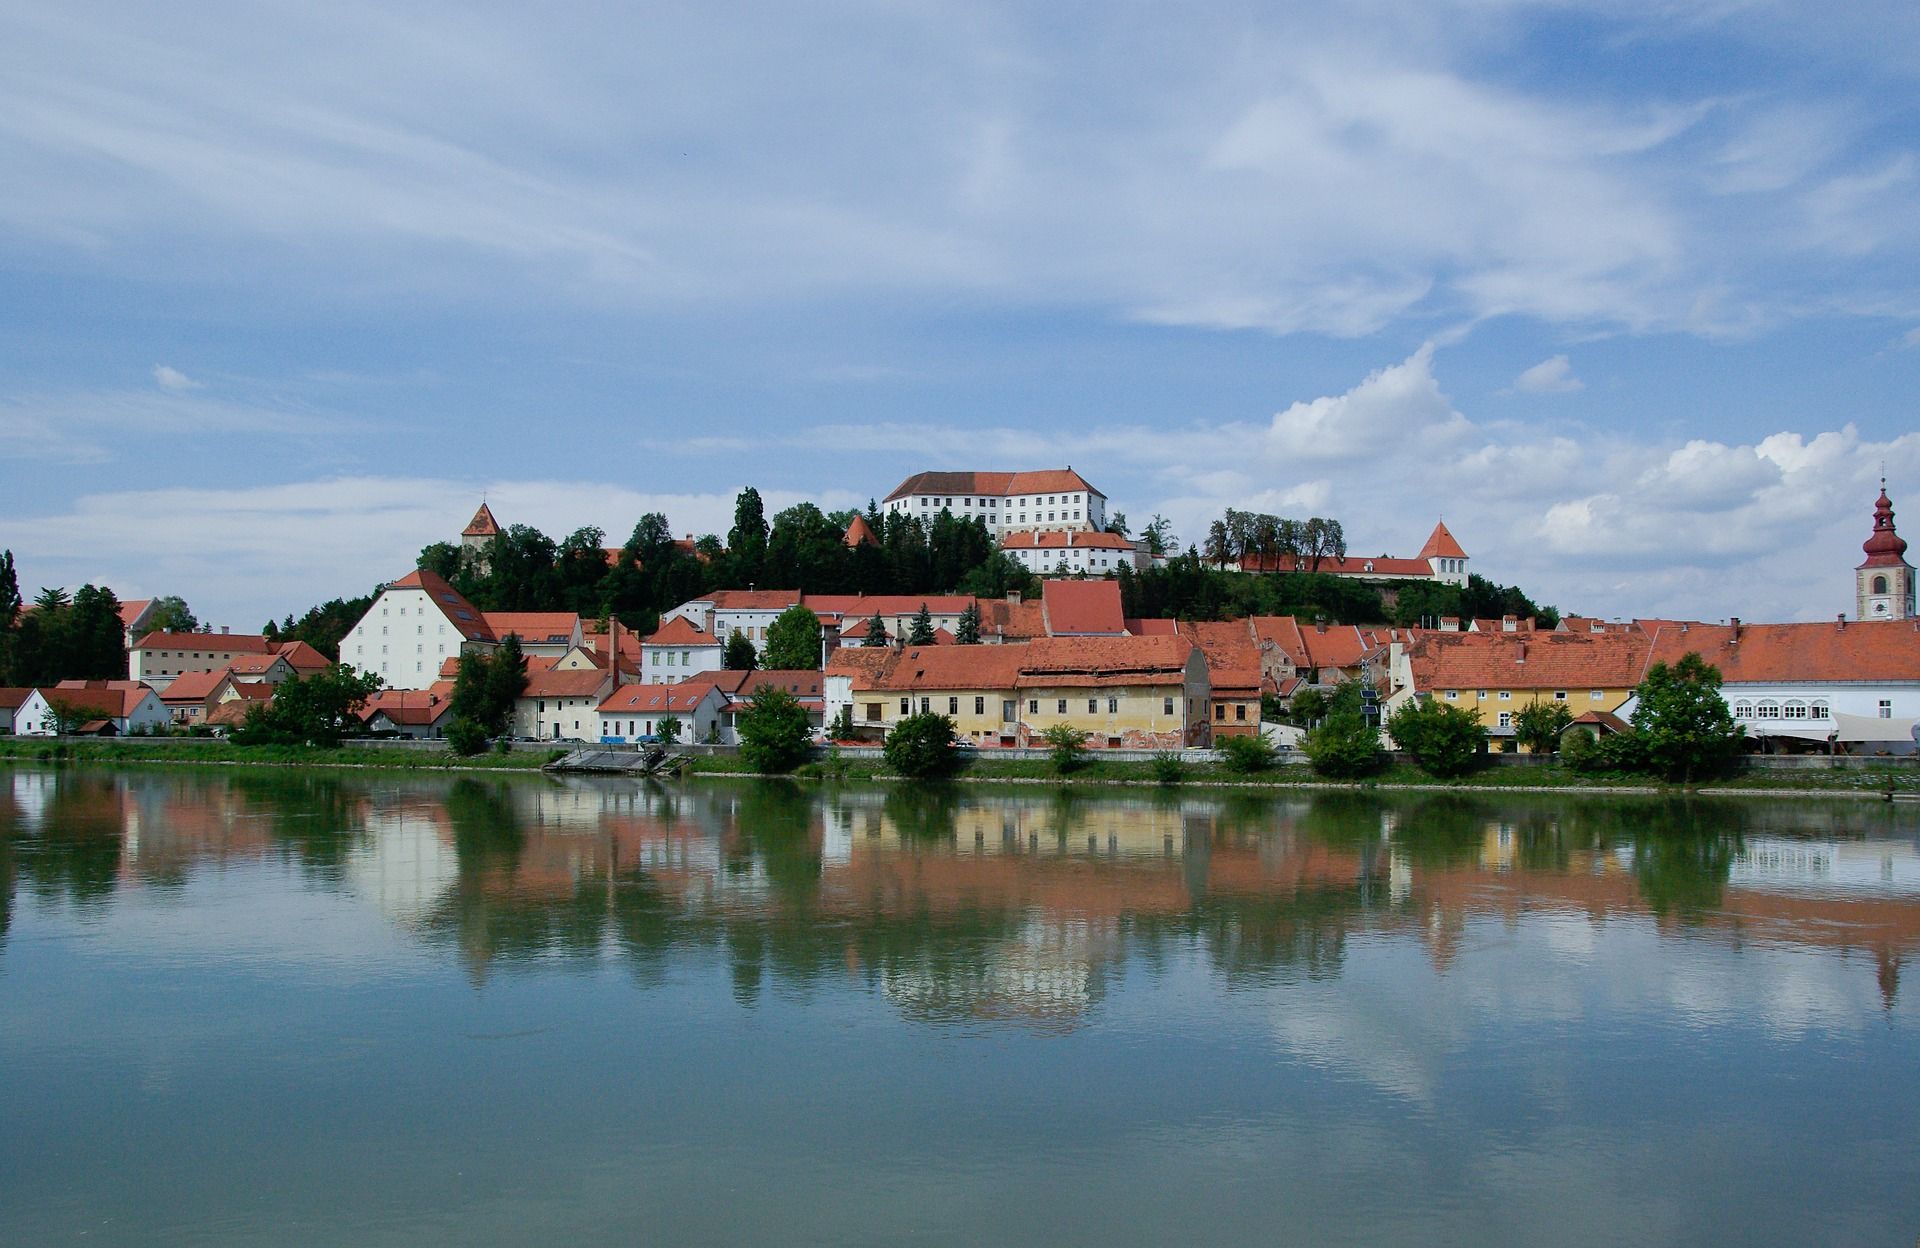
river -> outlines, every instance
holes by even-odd
[[[1920,938],[1920,808],[1867,802],[1169,793],[1079,795],[983,786],[965,790],[392,776],[369,773],[5,768],[0,787],[0,1244],[458,1244],[1913,1244],[1920,1228]]]

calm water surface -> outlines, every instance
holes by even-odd
[[[1920,1235],[1920,1042],[1920,809],[1883,805],[1454,798],[1080,797],[593,783],[0,769],[0,1244],[1241,1244],[1913,1244]]]

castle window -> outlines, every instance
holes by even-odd
[[[1876,575],[1872,581],[1872,593],[1878,595],[1887,593],[1888,582],[1887,578],[1883,575]]]

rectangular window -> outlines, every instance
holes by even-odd
[[[870,722],[876,722],[880,720],[882,716],[882,707],[880,703],[876,702],[866,703],[866,719]]]
[[[974,700],[974,715],[979,716],[984,715],[984,706],[985,698],[976,696]]]
[[[1457,700],[1457,691],[1453,690],[1445,690],[1444,695],[1445,699],[1451,701]]]
[[[1590,691],[1590,700],[1597,701],[1604,700],[1604,691],[1596,689]]]
[[[1030,699],[1028,714],[1038,714],[1038,703],[1037,699]]]
[[[1236,704],[1235,709],[1235,719],[1241,722],[1245,722],[1247,708],[1245,704]]]
[[[1170,716],[1174,714],[1174,700],[1171,696],[1163,698],[1163,714]]]
[[[1477,691],[1477,700],[1485,700],[1488,695],[1486,690],[1482,689]]]
[[[948,713],[956,716],[959,712],[959,699],[956,697],[949,697]]]
[[[930,713],[930,698],[926,696],[922,696],[920,700],[920,710],[922,714]]]
[[[1067,713],[1067,701],[1065,698],[1057,699],[1057,714],[1063,715]]]
[[[1503,711],[1498,713],[1498,726],[1502,728],[1507,728],[1511,727],[1512,713]]]
[[[1111,715],[1117,713],[1118,707],[1118,701],[1117,697],[1109,697],[1107,701],[1107,712]]]
[[[1226,707],[1224,703],[1215,703],[1215,718],[1217,722],[1224,722],[1226,713]]]
[[[1511,692],[1507,690],[1501,690],[1498,695],[1498,699],[1504,701],[1511,700]]]
[[[903,716],[911,713],[911,709],[910,698],[903,696],[900,700],[900,712]]]
[[[1880,699],[1878,702],[1878,717],[1884,719],[1890,719],[1892,716],[1892,701],[1889,699]]]
[[[1564,702],[1568,699],[1568,693],[1564,690],[1559,690],[1554,693],[1555,701]]]
[[[1089,714],[1097,714],[1098,710],[1098,700],[1091,697],[1088,701],[1088,710]]]

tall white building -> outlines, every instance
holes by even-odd
[[[1068,530],[1103,530],[1106,524],[1106,497],[1070,468],[1024,472],[922,472],[906,479],[882,503],[887,512],[910,515],[929,523],[944,509],[963,520],[981,518],[996,539],[1015,530],[1061,531]]]
[[[443,662],[469,650],[492,651],[498,640],[484,615],[435,572],[418,570],[384,587],[364,617],[350,629],[341,642],[340,661],[359,671],[378,674],[387,688],[425,690],[438,681]]]

